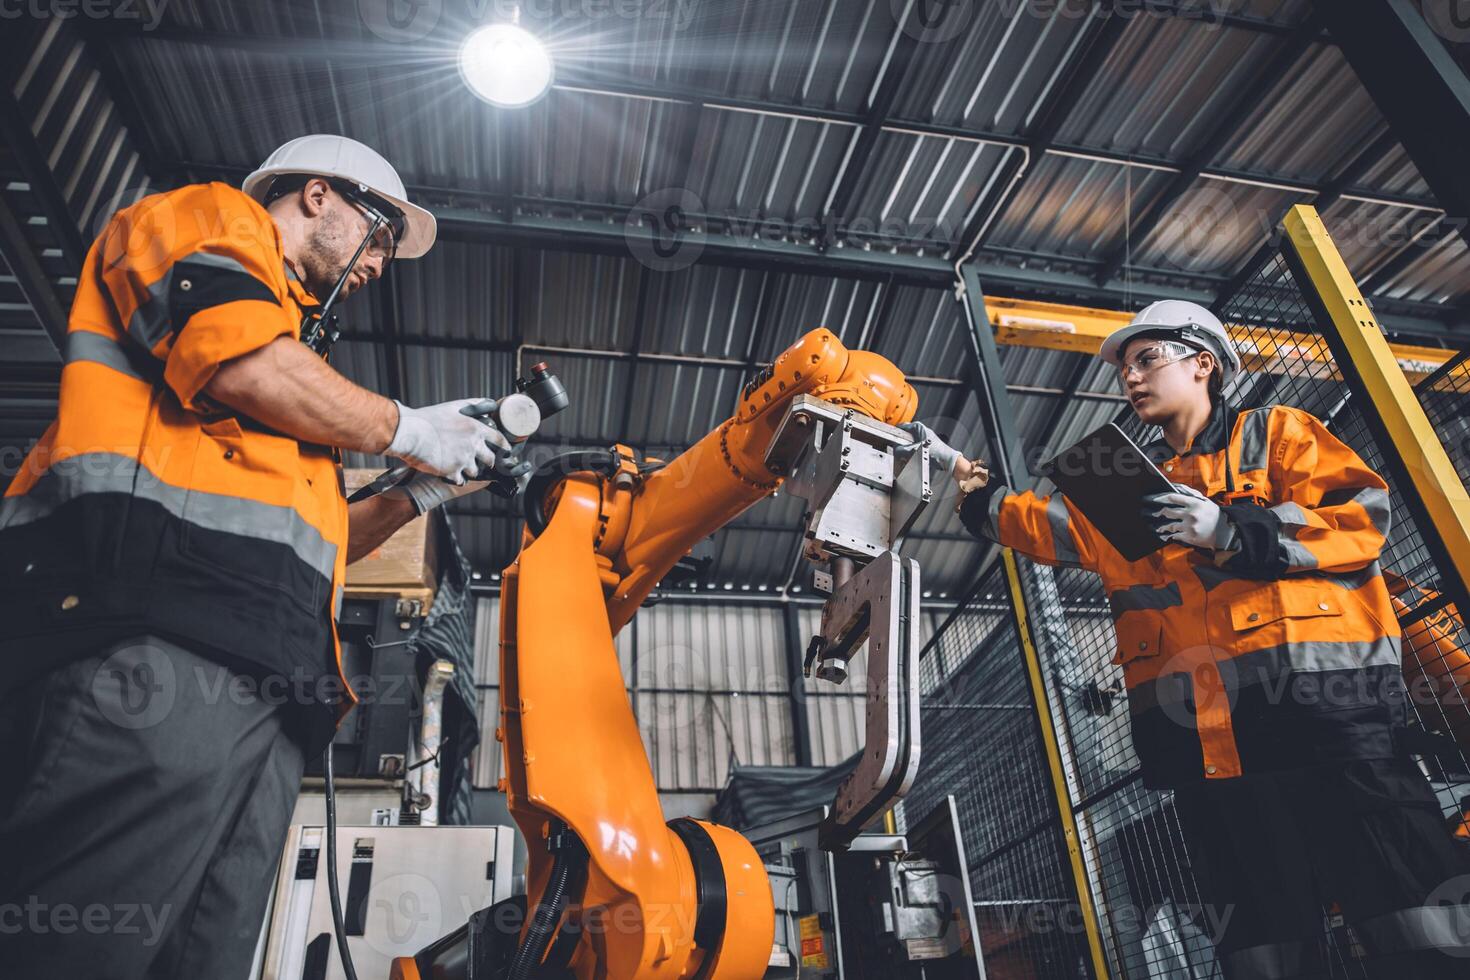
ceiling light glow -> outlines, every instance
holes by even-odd
[[[501,108],[523,108],[536,102],[550,89],[554,76],[554,66],[550,53],[537,37],[515,24],[497,23],[477,29],[466,38],[459,55],[459,71],[470,90],[481,99]]]

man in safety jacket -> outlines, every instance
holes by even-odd
[[[473,478],[489,467],[510,467],[507,441],[490,425],[460,411],[475,398],[415,410],[360,388],[326,365],[329,332],[319,298],[347,296],[383,274],[391,259],[423,256],[435,239],[434,217],[408,201],[402,181],[387,161],[365,145],[336,136],[308,136],[280,147],[239,189],[216,183],[193,185],[146,198],[114,215],[87,254],[71,310],[57,415],[0,500],[0,698],[0,745],[10,769],[0,792],[0,973],[7,977],[245,977],[307,756],[321,751],[353,696],[341,672],[333,615],[342,599],[344,569],[419,512],[486,484]],[[398,492],[347,507],[338,460],[341,449],[398,456],[419,471]]]
[[[1220,394],[1241,366],[1229,337],[1214,314],[1191,302],[1155,302],[1105,341],[1099,356],[1117,368],[1134,413],[1164,434],[1143,449],[1176,487],[1143,502],[1144,512],[1169,544],[1131,563],[1062,494],[1008,493],[978,461],[967,460],[918,423],[909,426],[960,484],[959,516],[969,531],[1047,564],[1087,569],[1101,575],[1118,639],[1115,657],[1127,687],[1133,742],[1147,786],[1175,789],[1175,802],[1206,904],[1231,912],[1217,946],[1228,978],[1325,977],[1317,946],[1324,908],[1337,901],[1375,955],[1384,976],[1426,978],[1470,975],[1470,920],[1470,877],[1452,901],[1440,901],[1445,884],[1470,871],[1446,834],[1433,791],[1395,736],[1406,720],[1400,628],[1377,560],[1389,530],[1389,496],[1386,482],[1309,413],[1283,404],[1237,412]]]

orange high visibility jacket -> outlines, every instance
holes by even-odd
[[[344,577],[347,510],[334,450],[300,443],[210,402],[202,391],[220,365],[283,337],[297,338],[303,309],[317,302],[286,269],[279,232],[266,210],[238,189],[215,183],[189,186],[143,199],[114,216],[87,254],[70,315],[57,418],[28,456],[0,502],[0,607],[5,610],[6,679],[43,667],[49,653],[127,632],[153,631],[283,672],[335,678],[339,671],[333,612]]]
[[[1220,504],[1237,533],[1227,552],[1173,543],[1138,561],[1127,562],[1064,495],[1009,494],[985,488],[966,497],[960,515],[970,530],[1046,564],[1085,568],[1100,574],[1118,639],[1113,663],[1122,667],[1129,700],[1134,745],[1148,783],[1159,787],[1250,772],[1396,754],[1394,731],[1407,717],[1401,672],[1401,633],[1377,559],[1389,529],[1389,496],[1385,482],[1311,414],[1284,404],[1239,412],[1222,402],[1187,452],[1177,455],[1162,438],[1143,448],[1172,481],[1192,486]]]

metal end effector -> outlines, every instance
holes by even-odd
[[[917,771],[920,750],[917,677],[920,577],[918,562],[898,554],[902,541],[932,497],[927,445],[898,456],[893,449],[913,442],[907,432],[810,395],[794,399],[777,429],[765,461],[771,472],[787,475],[786,490],[807,500],[804,557],[818,565],[814,586],[830,596],[823,608],[820,631],[812,638],[806,654],[805,673],[833,683],[846,683],[851,662],[867,643],[866,742],[856,768],[839,787],[831,812],[820,831],[823,848],[842,848],[905,794]]]

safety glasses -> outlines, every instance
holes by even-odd
[[[376,220],[377,226],[368,247],[368,253],[383,258],[385,266],[392,260],[404,233],[406,222],[403,212],[379,196],[363,190],[359,186],[343,181],[334,180],[329,183],[341,196],[369,218],[370,224]]]
[[[1135,371],[1141,376],[1145,376],[1166,366],[1186,359],[1200,352],[1180,342],[1164,340],[1144,346],[1122,361],[1119,367],[1119,378],[1121,383],[1126,383],[1130,373]]]

